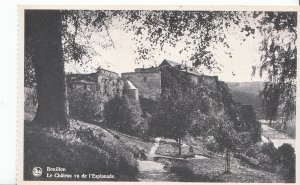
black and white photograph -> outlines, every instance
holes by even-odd
[[[296,183],[296,114],[298,9],[290,7],[230,7],[152,6],[89,6],[85,7],[75,6],[33,7],[24,5],[20,7],[20,21],[21,57],[18,68],[22,73],[19,85],[22,89],[21,96],[19,131],[19,153],[18,157],[21,168],[18,177],[19,184],[54,181],[72,181],[157,182],[264,183]]]

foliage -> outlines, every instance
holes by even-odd
[[[196,67],[201,66],[209,70],[220,69],[218,64],[209,48],[216,44],[223,45],[225,54],[232,58],[232,56],[228,42],[224,31],[233,26],[242,25],[246,24],[244,17],[247,16],[245,12],[223,11],[169,11],[161,10],[157,11],[141,10],[67,10],[61,12],[62,23],[62,39],[65,62],[76,62],[82,66],[89,67],[87,64],[93,55],[100,55],[91,47],[92,39],[96,34],[101,37],[101,42],[97,43],[103,48],[114,48],[115,44],[110,35],[110,29],[117,23],[118,28],[122,29],[135,36],[131,38],[135,41],[136,46],[135,51],[137,55],[135,61],[136,63],[147,62],[152,59],[157,51],[165,51],[166,48],[173,47],[178,47],[179,53],[188,55],[186,61],[190,61]]]
[[[100,105],[102,104],[102,100],[97,95],[94,91],[89,91],[85,89],[78,88],[71,89],[69,89],[68,96],[69,104],[70,116],[77,119],[85,121],[93,122],[95,119],[99,118]]]
[[[36,83],[35,74],[34,68],[31,60],[30,56],[25,56],[24,67],[24,86],[27,87],[34,87],[32,86]]]
[[[189,133],[194,136],[201,136],[204,143],[205,144],[206,139],[210,134],[211,136],[214,129],[218,124],[218,122],[217,118],[212,115],[207,115],[203,113],[200,112],[193,115],[191,115],[192,123],[190,128]]]
[[[224,45],[225,51],[231,58],[231,52],[225,50],[229,47],[223,30],[237,25],[247,37],[255,33],[258,28],[262,34],[269,35],[267,42],[277,40],[275,31],[285,31],[295,34],[290,37],[296,39],[295,29],[296,23],[296,18],[295,13],[285,12],[245,12],[223,11],[166,11],[128,10],[66,10],[60,12],[59,16],[62,21],[61,30],[64,55],[64,62],[68,62],[72,61],[77,62],[82,66],[87,63],[92,56],[97,54],[90,45],[94,33],[100,34],[102,40],[98,43],[104,48],[114,47],[114,41],[111,39],[109,31],[114,21],[120,22],[120,27],[126,31],[135,34],[134,39],[137,45],[136,50],[138,55],[136,62],[146,61],[153,56],[154,50],[162,50],[170,46],[181,46],[180,53],[184,52],[189,58],[186,60],[192,62],[195,67],[205,67],[210,70],[219,69],[219,66],[209,48],[216,44]],[[270,77],[278,75],[280,83],[280,93],[285,95],[278,99],[285,104],[283,113],[288,117],[291,116],[295,109],[294,98],[295,90],[293,80],[295,72],[290,70],[295,66],[296,56],[295,57],[296,48],[292,45],[279,47],[275,44],[262,44],[262,51],[266,50],[269,54],[265,54],[267,60],[263,60],[261,67],[261,71],[268,71]],[[32,45],[33,41],[30,35],[26,35],[25,54],[27,60],[30,61],[34,53]],[[260,14],[264,16],[260,20],[263,26],[255,28],[250,27],[248,18],[259,19]],[[31,81],[29,76],[33,73],[31,69],[26,67],[26,77],[29,77],[28,84]],[[269,55],[277,51],[279,57],[269,60]],[[283,69],[282,73],[278,73],[278,69]],[[275,70],[269,70],[271,65]],[[281,62],[279,61],[290,61],[291,62]],[[264,94],[264,96],[273,96]]]
[[[250,135],[251,143],[256,143],[261,141],[261,134],[262,130],[261,127],[261,123],[258,121],[255,113],[252,106],[248,105],[242,105],[241,108],[240,120],[242,124],[240,129],[245,132],[252,134]]]
[[[138,102],[129,98],[126,95],[122,97],[118,96],[117,96],[105,104],[104,115],[106,120],[106,124],[108,127],[124,133],[140,137],[146,138],[148,134],[148,124],[146,119],[141,116],[143,116],[142,111]]]
[[[272,142],[267,142],[269,143],[264,143],[261,148],[261,153],[268,155],[270,159],[273,164],[277,164],[279,161],[277,154],[277,149]]]
[[[103,134],[94,135],[96,134],[94,134],[92,129],[91,128],[87,128],[85,129],[81,127],[77,130],[76,131],[76,137],[80,139],[82,141],[88,143],[90,143],[99,147],[102,147],[104,143],[103,142],[101,139],[102,136],[103,138]]]
[[[234,24],[234,25],[242,22],[240,14],[236,12],[202,11],[132,11],[127,16],[128,20],[125,26],[136,33],[137,37],[134,38],[138,46],[137,51],[139,55],[136,62],[146,61],[153,58],[153,53],[157,50],[163,51],[165,47],[171,46],[172,47],[178,47],[178,43],[182,43],[179,53],[188,55],[187,61],[191,61],[196,66],[203,66],[210,70],[219,69],[217,64],[213,57],[213,55],[208,48],[212,45],[219,43],[224,46],[225,49],[229,48],[224,31]],[[226,53],[231,57],[231,52]]]
[[[24,95],[25,97],[24,96],[25,103],[24,101],[25,105],[26,106],[36,106],[37,104],[37,99],[36,88],[25,87],[24,90]]]
[[[297,23],[297,12],[265,12],[260,20],[261,25],[259,29],[264,38],[261,43],[260,51],[262,52],[261,59],[261,63],[253,67],[253,74],[255,74],[258,70],[261,77],[265,74],[268,78],[268,82],[266,82],[264,88],[260,94],[263,99],[263,105],[265,108],[266,116],[270,121],[274,120],[278,114],[278,107],[283,106],[281,115],[286,121],[290,119],[295,115],[296,107],[296,86],[297,52],[296,43],[297,35],[296,31]]]
[[[216,131],[215,135],[214,136],[216,140],[219,145],[221,151],[229,150],[230,151],[235,151],[236,149],[236,143],[234,143],[238,140],[236,139],[237,135],[236,132],[233,127],[233,124],[225,118],[224,118],[220,120],[220,124]]]
[[[283,168],[287,170],[287,172],[286,176],[287,182],[295,182],[295,170],[296,166],[295,151],[293,147],[289,144],[284,144],[278,148],[278,155],[280,159],[281,165],[282,163]]]
[[[251,143],[255,143],[260,141],[261,139],[261,124],[257,120],[256,114],[253,109],[254,108],[250,105],[243,105],[234,101],[228,87],[226,83],[222,82],[218,83],[219,90],[221,93],[220,100],[224,105],[224,110],[229,119],[233,124],[234,125],[234,129],[239,132],[247,132],[251,134]]]
[[[24,156],[24,178],[27,180],[34,180],[31,169],[37,165],[44,169],[48,166],[62,166],[67,169],[70,174],[92,173],[97,174],[111,174],[115,175],[115,179],[110,180],[120,180],[129,181],[136,180],[136,175],[138,171],[137,163],[131,150],[125,145],[111,136],[111,135],[100,127],[80,122],[78,126],[79,128],[72,123],[69,131],[57,131],[46,128],[38,128],[33,125],[27,124],[24,139],[25,139]],[[40,178],[45,180],[49,180],[44,173]],[[66,180],[65,178],[55,180]]]
[[[162,122],[167,128],[165,134],[165,135],[169,135],[170,138],[179,139],[183,138],[185,135],[191,123],[190,115],[194,107],[193,106],[196,102],[192,100],[193,98],[187,93],[185,93],[179,90],[176,91],[176,92],[171,95],[167,96],[162,99],[162,115],[161,119],[163,119]]]
[[[295,180],[295,151],[293,147],[289,144],[286,144],[286,143],[282,145],[277,149],[272,142],[267,142],[269,143],[264,143],[260,146],[258,144],[249,148],[246,153],[247,157],[248,157],[253,160],[257,160],[258,162],[259,167],[268,171],[275,172],[279,173],[280,174],[285,178],[286,182],[294,182]]]

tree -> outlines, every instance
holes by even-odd
[[[148,125],[147,120],[143,118],[142,111],[138,102],[134,100],[129,98],[125,95],[124,97],[117,96],[109,101],[105,104],[104,115],[106,122],[107,127],[112,128],[119,131],[127,134],[145,138],[148,136]]]
[[[253,72],[254,76],[257,70],[261,77],[266,73],[268,80],[265,84],[264,88],[260,94],[263,99],[263,104],[266,114],[266,118],[270,120],[270,123],[277,118],[279,107],[283,107],[281,113],[281,114],[284,119],[284,123],[295,115],[296,107],[296,86],[297,52],[296,42],[297,36],[297,12],[267,12],[261,13],[257,12],[253,14],[254,17],[262,14],[260,21],[261,26],[258,27],[264,38],[261,43],[260,51],[262,52],[261,59],[261,63],[253,67]]]
[[[190,127],[189,132],[193,137],[201,136],[203,145],[203,150],[204,154],[206,150],[206,140],[208,136],[213,135],[214,130],[218,123],[217,116],[215,115],[208,115],[203,113],[199,111],[196,111],[191,115],[192,123]]]
[[[190,94],[179,89],[175,90],[177,91],[173,91],[173,93],[162,98],[162,109],[160,119],[160,124],[162,125],[162,129],[164,129],[164,136],[171,137],[169,138],[174,138],[178,143],[178,154],[181,155],[181,150],[182,140],[187,133],[191,124],[190,114],[194,108],[194,105],[198,102],[194,101],[193,103],[192,99],[194,100],[196,99],[191,98]]]
[[[61,11],[25,10],[25,53],[30,51],[32,55],[30,55],[35,71],[35,76],[37,84],[37,95],[38,105],[37,112],[33,121],[45,126],[66,127],[69,125],[69,118],[66,87],[65,84],[65,76],[63,58],[63,52],[61,38],[61,33],[60,31],[62,27]]]
[[[83,38],[89,38],[90,34],[85,34],[93,28],[100,30],[104,28],[103,20],[105,17],[102,11],[77,11],[69,10],[65,11],[53,10],[25,10],[25,83],[30,85],[32,82],[36,81],[37,85],[37,90],[38,108],[35,117],[33,121],[45,127],[68,128],[69,124],[69,115],[67,94],[65,80],[65,73],[64,68],[65,62],[75,61],[83,65],[86,60],[85,59],[90,57],[93,53],[87,42],[85,44],[79,43],[77,38],[79,34]],[[73,27],[69,28],[71,24]]]
[[[133,39],[135,40],[137,45],[136,51],[138,54],[137,61],[150,59],[154,50],[164,51],[165,46],[182,46],[179,53],[184,53],[189,56],[188,60],[192,62],[195,67],[202,66],[210,70],[219,68],[211,52],[208,48],[215,43],[223,44],[224,48],[229,48],[224,30],[233,25],[245,25],[244,18],[246,12],[218,11],[157,11],[135,10],[129,11],[107,10],[67,10],[63,11],[49,10],[25,10],[25,54],[27,59],[32,60],[34,68],[37,85],[37,90],[39,106],[36,116],[35,121],[46,126],[68,126],[68,105],[66,97],[66,89],[64,79],[64,62],[76,61],[81,65],[87,64],[90,56],[96,54],[89,45],[92,32],[102,31],[106,33],[108,41],[103,39],[98,43],[105,48],[113,47],[114,43],[109,35],[109,27],[115,19],[121,23],[120,28],[136,35]],[[229,57],[231,57],[231,52],[227,51]],[[253,32],[251,28],[249,32]]]
[[[228,49],[229,48],[224,31],[233,25],[237,25],[243,22],[242,17],[243,13],[228,11],[148,11],[133,11],[127,15],[127,19],[125,27],[131,27],[130,29],[134,31],[136,35],[135,39],[137,46],[137,52],[139,55],[135,61],[139,63],[153,59],[153,53],[163,52],[165,47],[171,46],[172,47],[179,47],[179,53],[187,55],[187,61],[191,62],[194,67],[203,67],[209,70],[219,70],[219,66],[215,60],[213,55],[209,48],[211,46],[215,44],[220,44],[224,46],[225,53],[230,57],[233,57]]]
[[[287,174],[285,176],[288,182],[291,183],[295,182],[295,151],[293,147],[289,144],[286,144],[286,143],[279,147],[278,146],[277,154],[278,152],[278,156],[283,167],[283,168],[287,170]]]
[[[89,122],[93,122],[94,121],[98,118],[100,117],[101,106],[103,103],[103,99],[92,90],[88,91],[85,89],[78,88],[74,88],[74,89],[68,91],[68,97],[70,114],[73,118]]]
[[[219,120],[220,122],[218,128],[216,129],[215,138],[219,145],[221,151],[225,152],[225,172],[223,173],[231,173],[230,166],[231,166],[230,163],[231,156],[230,158],[231,152],[232,152],[236,150],[237,136],[237,134],[233,127],[233,125],[229,120],[228,122],[228,118],[224,117]]]

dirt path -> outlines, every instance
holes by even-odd
[[[150,152],[145,156],[147,156],[147,160],[138,160],[139,166],[139,170],[138,179],[141,181],[146,182],[165,181],[177,181],[179,180],[176,174],[172,173],[166,168],[165,163],[157,161],[154,160],[157,160],[158,155],[154,154],[159,146],[159,141],[160,143],[161,138],[155,138],[155,142],[153,146],[151,147]]]
[[[273,145],[278,148],[280,146],[285,143],[291,144],[294,148],[295,146],[295,139],[292,138],[286,134],[282,132],[278,131],[273,128],[270,127],[265,124],[262,124],[262,141],[265,142],[271,141],[275,144]]]
[[[159,138],[155,138],[155,142],[154,145],[150,150],[149,155],[155,155],[155,153],[158,147],[159,147],[159,143],[161,139],[162,138],[157,137]]]

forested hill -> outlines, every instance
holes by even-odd
[[[233,99],[237,102],[244,104],[252,105],[255,110],[256,113],[258,118],[263,118],[263,111],[261,103],[261,99],[259,97],[259,92],[263,89],[264,83],[265,82],[226,82],[228,86],[229,90],[232,95]]]

